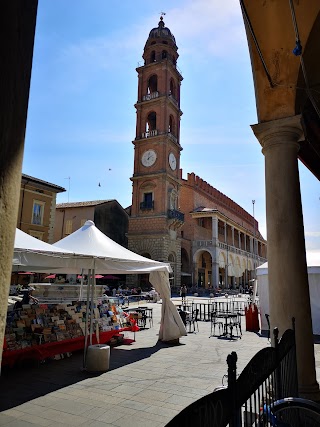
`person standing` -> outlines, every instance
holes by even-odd
[[[180,296],[181,296],[182,303],[185,303],[186,301],[187,288],[186,285],[182,285],[180,292]]]

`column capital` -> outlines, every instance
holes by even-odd
[[[300,146],[298,142],[304,140],[304,135],[303,130],[301,124],[301,115],[295,115],[297,116],[288,117],[271,121],[261,123],[251,126],[252,129],[256,137],[260,143],[262,147],[262,152],[264,153],[266,149],[276,145],[283,145],[294,144],[298,152]]]

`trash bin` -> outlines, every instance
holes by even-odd
[[[109,369],[110,355],[110,346],[103,344],[97,344],[95,345],[90,345],[87,350],[86,365],[86,370],[89,372],[105,372]]]
[[[258,314],[258,309],[256,305],[257,304],[250,304],[250,306],[245,308],[246,329],[246,331],[250,331],[255,332],[259,331],[260,328]]]

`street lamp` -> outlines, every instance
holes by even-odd
[[[254,213],[255,200],[252,200],[253,210],[253,217],[254,227],[253,244],[253,256],[254,262],[253,260],[254,272],[254,278],[255,276],[255,266],[256,268],[255,257],[256,252],[255,247],[256,247],[255,238],[255,211]]]

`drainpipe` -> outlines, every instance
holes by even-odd
[[[31,181],[29,180],[27,180],[27,183],[26,181],[23,187],[22,197],[21,204],[20,218],[19,225],[19,229],[21,229],[22,221],[23,210],[24,204],[25,189],[27,184]]]
[[[65,210],[64,208],[63,213],[62,227],[61,230],[61,240],[63,237],[63,233],[65,218]]]

